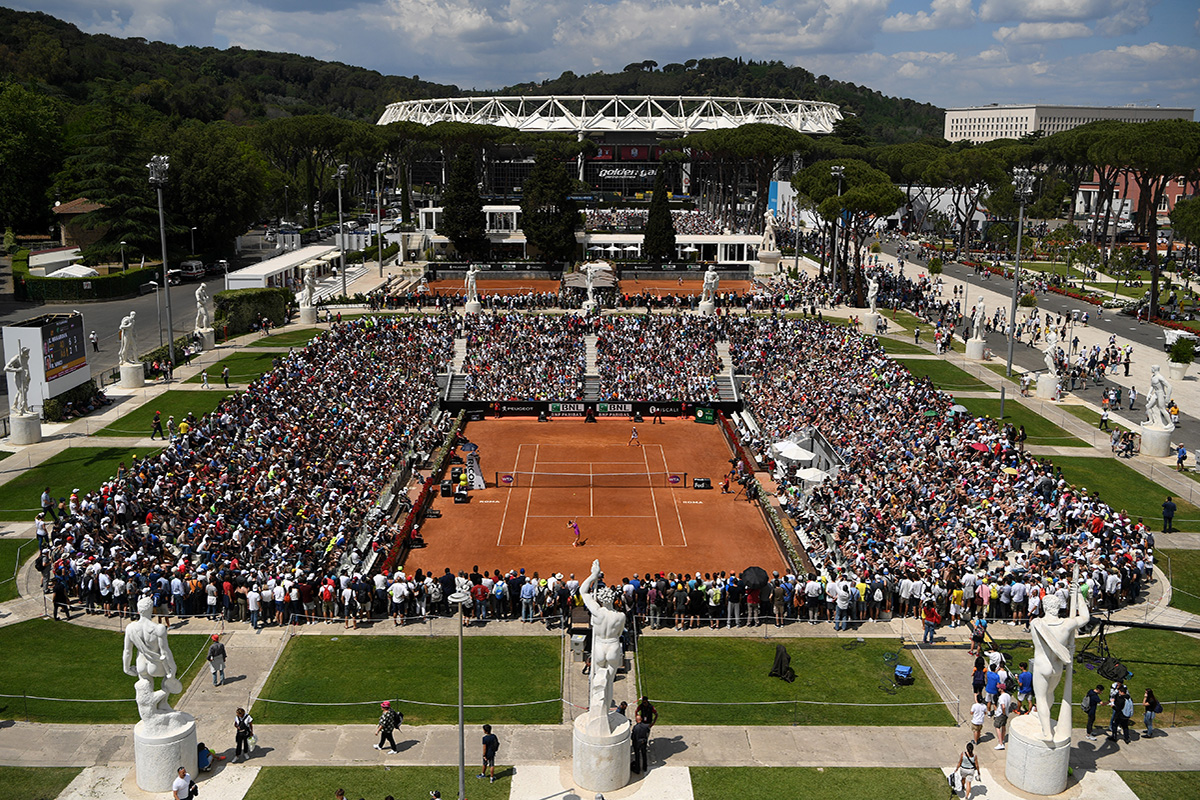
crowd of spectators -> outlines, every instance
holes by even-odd
[[[675,234],[684,236],[699,235],[744,234],[749,230],[749,214],[739,214],[734,221],[724,221],[706,211],[694,209],[690,210],[672,210],[671,215]],[[587,209],[585,213],[585,229],[589,231],[623,233],[641,233],[645,228],[648,211],[639,209]]]
[[[578,315],[537,315],[508,313],[486,314],[468,315],[465,321],[466,355],[462,368],[465,379],[465,400],[575,400],[582,396],[584,376],[587,364],[585,334],[590,324]]]
[[[652,315],[605,316],[597,321],[597,365],[600,376],[600,396],[604,399],[701,402],[718,400],[720,396],[715,376],[723,370],[716,350],[721,328],[718,318]]]

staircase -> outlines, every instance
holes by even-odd
[[[463,401],[465,398],[465,375],[455,373],[450,376],[449,393],[445,395],[449,401]],[[441,382],[439,377],[439,384]]]
[[[598,354],[598,337],[594,335],[589,335],[584,337],[586,350],[586,373],[592,375],[598,374],[597,362]]]
[[[727,374],[723,375],[719,375],[714,378],[719,394],[719,401],[725,403],[734,403],[737,399],[737,395],[735,391],[732,378]]]
[[[583,397],[583,402],[595,402],[600,400],[600,376],[596,374],[585,374],[584,378]]]
[[[454,338],[454,349],[452,363],[454,372],[458,373],[462,372],[467,352],[467,342],[465,338]]]

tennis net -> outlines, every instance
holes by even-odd
[[[598,473],[594,472],[576,473],[532,471],[496,472],[495,486],[505,488],[669,488],[686,486],[687,473],[665,472],[636,472],[624,473],[612,472]]]

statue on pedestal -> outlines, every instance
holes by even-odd
[[[136,317],[136,312],[132,311],[121,321],[119,328],[119,343],[118,364],[134,364],[139,363],[137,358],[135,333]]]
[[[715,266],[710,264],[704,276],[701,302],[715,302],[715,298],[719,287],[720,277],[716,271]]]
[[[1149,390],[1146,397],[1145,410],[1147,417],[1146,426],[1171,432],[1175,427],[1168,409],[1172,394],[1172,388],[1169,382],[1160,374],[1160,365],[1151,366],[1152,375]]]
[[[986,323],[986,308],[983,296],[979,296],[974,312],[972,320],[972,339],[983,340]]]
[[[595,262],[584,267],[585,278],[586,280],[587,303],[594,305],[596,302],[594,292],[595,275],[605,269],[604,265]]]
[[[867,298],[870,309],[870,313],[877,314],[877,298],[879,290],[879,281],[877,276],[871,276],[868,280],[868,285]]]
[[[299,308],[309,308],[313,307],[315,296],[316,286],[315,269],[310,266],[303,269],[302,289],[297,296]]]
[[[769,208],[764,215],[764,228],[763,237],[760,246],[760,251],[777,251],[777,239],[776,222],[774,214]]]
[[[196,308],[195,331],[207,330],[212,328],[211,300],[205,284],[200,284],[195,292]]]
[[[480,271],[476,265],[470,264],[466,273],[465,279],[466,299],[466,303],[478,303],[476,279]]]
[[[1047,331],[1045,339],[1046,347],[1044,351],[1044,359],[1047,370],[1047,374],[1056,378],[1059,377],[1059,372],[1055,353],[1057,341],[1057,335],[1052,331]]]
[[[625,622],[625,615],[614,609],[615,590],[608,586],[593,592],[594,584],[601,575],[599,560],[594,560],[589,577],[584,579],[579,588],[580,595],[591,616],[592,632],[592,648],[591,681],[589,693],[589,709],[586,715],[588,728],[595,733],[612,733],[609,714],[612,704],[614,676],[623,663],[623,650],[620,641]]]
[[[28,392],[31,382],[31,375],[29,367],[29,359],[30,351],[29,347],[18,345],[19,350],[5,366],[5,372],[13,374],[15,391],[10,401],[10,412],[12,416],[29,416],[31,412],[28,401]]]
[[[1080,598],[1078,578],[1079,571],[1076,565],[1071,584],[1069,614],[1062,619],[1058,615],[1062,602],[1054,593],[1047,593],[1044,602],[1045,616],[1034,619],[1030,624],[1034,646],[1033,681],[1037,712],[1043,739],[1049,741],[1068,739],[1071,726],[1073,673],[1072,668],[1076,634],[1090,619],[1087,603]],[[1053,718],[1054,693],[1065,670],[1066,678],[1059,718],[1055,724]]]
[[[140,717],[149,736],[168,736],[190,723],[193,718],[188,714],[173,710],[168,703],[170,694],[182,691],[182,684],[177,675],[177,666],[167,640],[167,627],[152,620],[153,602],[150,597],[143,597],[138,602],[139,617],[125,629],[122,663],[125,673],[138,679],[135,683],[135,695]],[[161,679],[161,689],[155,690],[154,679]],[[134,660],[134,649],[138,652]]]

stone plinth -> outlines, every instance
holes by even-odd
[[[123,363],[120,366],[120,376],[119,387],[127,389],[138,388],[142,388],[145,383],[145,374],[143,365],[140,363],[133,364]]]
[[[862,315],[861,321],[862,323],[862,332],[874,335],[878,333],[880,324],[880,314],[868,311]]]
[[[1037,379],[1036,392],[1036,397],[1041,399],[1054,400],[1059,381],[1058,377],[1047,373],[1039,375]]]
[[[134,729],[134,746],[137,786],[145,792],[170,792],[179,766],[183,765],[195,780],[198,774],[197,727],[194,718],[177,732],[164,736],[150,736],[146,734],[144,722],[138,722]]]
[[[1055,795],[1064,791],[1067,785],[1071,746],[1070,728],[1055,731],[1054,741],[1050,742],[1041,739],[1041,727],[1035,715],[1029,714],[1011,719],[1008,728],[1009,734],[1007,744],[1005,777],[1014,787],[1029,793],[1039,795]]]
[[[317,320],[317,310],[315,306],[302,307],[299,308],[299,324],[309,325],[316,324]]]
[[[1165,457],[1172,454],[1171,439],[1173,431],[1142,425],[1141,430],[1141,454],[1153,457]]]
[[[965,354],[967,359],[974,360],[984,360],[984,352],[986,345],[985,340],[973,338],[967,341]]]
[[[211,328],[205,328],[194,331],[199,335],[200,339],[201,347],[203,351],[210,351],[215,349],[215,331]]]
[[[465,304],[465,313],[470,314],[477,314],[481,312],[482,307],[480,302],[476,301],[470,301]]]
[[[40,417],[34,413],[26,415],[11,415],[9,421],[10,428],[9,443],[15,445],[27,445],[39,443],[42,439],[41,422]]]
[[[573,779],[578,786],[592,792],[606,792],[622,788],[629,783],[632,753],[631,744],[632,722],[614,711],[609,713],[609,724],[613,732],[593,730],[594,721],[588,713],[575,719],[573,741]]]
[[[715,304],[710,301],[703,301],[699,303],[698,310],[699,315],[704,316],[713,316],[715,313]]]
[[[760,250],[758,253],[758,261],[754,268],[754,276],[768,276],[776,274],[779,270],[779,266],[782,258],[780,251],[764,251]]]

